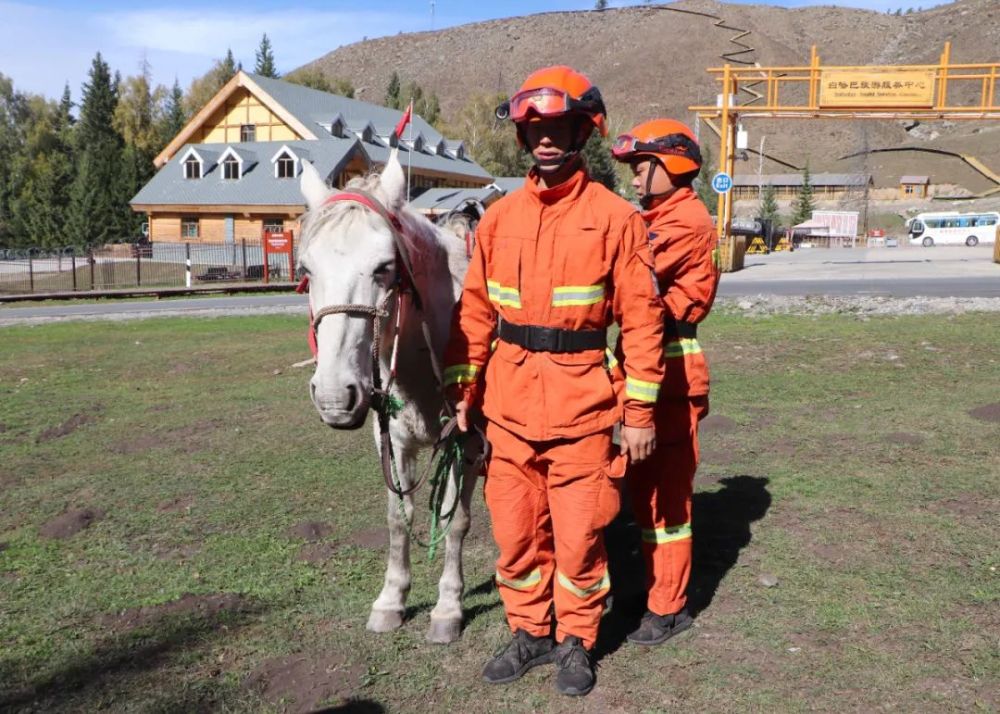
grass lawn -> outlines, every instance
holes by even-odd
[[[308,371],[288,367],[307,356],[302,318],[279,316],[61,324],[0,329],[0,711],[296,711],[346,704],[361,711],[870,711],[996,711],[1000,704],[1000,581],[997,552],[1000,496],[1000,314],[898,318],[713,316],[701,331],[713,368],[712,414],[704,423],[695,508],[696,561],[691,593],[698,626],[663,648],[640,649],[621,643],[630,618],[621,606],[608,613],[600,640],[599,687],[581,702],[554,694],[551,668],[536,669],[516,684],[494,688],[479,682],[480,666],[507,634],[491,577],[494,551],[481,498],[466,554],[468,626],[460,643],[444,648],[423,641],[440,566],[416,550],[410,619],[396,634],[373,636],[363,626],[383,576],[385,501],[369,430],[337,433],[322,426],[307,398]],[[624,516],[610,528],[613,579],[620,594],[639,581],[633,532]]]

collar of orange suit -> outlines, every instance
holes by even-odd
[[[647,211],[642,212],[642,217],[648,228],[653,229],[657,227],[668,226],[678,222],[675,218],[677,206],[697,197],[691,187],[681,187],[661,203]]]
[[[576,199],[582,192],[589,180],[587,173],[584,169],[580,169],[564,182],[556,186],[542,189],[539,185],[539,177],[536,169],[532,168],[525,182],[525,188],[528,194],[544,205],[552,205],[566,201],[570,202]]]

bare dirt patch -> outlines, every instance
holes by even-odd
[[[323,703],[347,698],[360,687],[360,679],[367,669],[362,663],[348,662],[345,656],[337,654],[314,655],[299,654],[288,657],[270,659],[263,662],[250,674],[245,683],[246,688],[256,692],[269,702],[291,713],[302,713],[314,711]]]
[[[717,448],[702,448],[700,451],[700,457],[701,463],[716,466],[729,466],[735,461],[735,456],[732,450]]]
[[[180,446],[187,450],[199,450],[205,445],[212,434],[224,426],[223,421],[218,419],[208,419],[179,427],[162,431],[155,431],[132,435],[113,444],[109,447],[112,452],[121,455],[133,455],[145,453],[153,449]]]
[[[178,496],[160,502],[157,507],[157,511],[162,513],[183,512],[190,510],[196,501],[193,496],[189,494],[188,495]]]
[[[40,535],[46,538],[61,540],[69,538],[104,518],[106,514],[103,510],[96,508],[76,508],[67,511],[44,524],[39,531]]]
[[[981,493],[967,492],[943,499],[936,504],[940,511],[964,518],[985,518],[988,514],[995,515],[989,500],[983,498]]]
[[[304,540],[308,543],[316,543],[326,538],[332,532],[332,528],[329,524],[316,521],[304,521],[294,526],[288,531],[289,537]]]
[[[388,531],[386,527],[371,527],[373,528],[362,529],[351,534],[344,540],[344,544],[370,549],[382,549],[388,545]]]
[[[299,550],[297,557],[298,560],[317,566],[325,564],[333,555],[336,551],[337,545],[333,543],[308,543]]]
[[[919,445],[924,443],[925,439],[922,435],[905,432],[893,432],[885,435],[884,440],[889,443],[907,445]]]
[[[700,422],[699,430],[705,433],[730,433],[736,431],[738,425],[733,419],[720,415],[711,414]]]
[[[0,422],[0,434],[5,433],[8,429],[7,425],[2,422]]]
[[[969,415],[975,419],[986,422],[1000,423],[1000,402],[996,402],[978,407],[969,411]]]
[[[101,624],[116,632],[127,632],[154,624],[166,617],[193,616],[206,620],[214,618],[223,613],[235,613],[249,610],[249,603],[241,596],[234,593],[218,593],[209,595],[186,594],[173,601],[157,605],[130,608],[122,612],[106,615],[101,618]]]
[[[36,443],[42,443],[67,436],[86,424],[95,420],[94,415],[83,413],[75,414],[58,426],[47,429],[40,434],[36,439]]]

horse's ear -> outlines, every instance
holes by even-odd
[[[398,149],[393,149],[380,177],[380,184],[388,202],[388,208],[395,211],[401,208],[406,199],[406,178],[398,156]]]
[[[300,188],[309,210],[314,210],[322,205],[331,192],[315,167],[309,161],[302,161],[302,172],[300,182]]]

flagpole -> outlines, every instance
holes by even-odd
[[[407,179],[406,184],[406,201],[409,202],[410,198],[411,172],[413,146],[412,143],[412,129],[413,121],[412,117],[413,111],[413,100],[411,96],[409,107],[408,138],[408,151]]]

